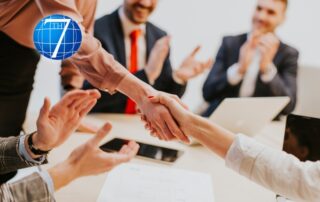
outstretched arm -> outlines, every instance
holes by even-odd
[[[226,160],[226,165],[235,171],[253,181],[277,193],[294,200],[315,201],[320,201],[320,162],[301,162],[295,157],[282,151],[275,150],[263,145],[248,137],[241,134],[237,135],[199,116],[193,114],[185,109],[172,98],[161,95],[152,99],[153,102],[159,102],[167,106],[174,117],[185,134],[193,137],[205,146]]]

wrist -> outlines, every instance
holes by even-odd
[[[261,63],[260,66],[260,73],[262,74],[266,74],[269,70],[271,68],[269,68],[271,64],[272,63]]]
[[[179,84],[184,85],[186,84],[188,79],[184,78],[180,75],[179,70],[177,70],[173,72],[172,76],[175,82]]]
[[[247,67],[245,64],[239,63],[238,73],[241,75],[244,75],[246,71]]]
[[[133,76],[134,75],[129,74],[122,80],[118,87],[118,90],[122,93],[126,95],[137,103],[137,105],[140,105],[147,100],[149,96],[155,96],[156,94],[156,90],[155,90],[150,86],[142,81]]]
[[[78,173],[74,167],[72,163],[71,163],[67,160],[65,160],[65,161],[49,169],[48,172],[50,176],[52,179],[54,185],[54,189],[57,190],[65,186],[78,177]]]
[[[51,146],[47,144],[42,142],[39,137],[39,133],[37,132],[36,132],[30,137],[29,135],[29,138],[32,138],[32,142],[34,147],[40,150],[45,151],[50,151],[52,148],[53,147],[49,147]]]
[[[25,149],[29,155],[32,159],[37,159],[41,157],[43,155],[38,155],[33,153],[30,149],[28,142],[29,138],[31,138],[30,135],[26,135],[28,136],[24,139],[24,145]]]

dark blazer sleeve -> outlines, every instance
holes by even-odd
[[[154,87],[159,90],[162,91],[169,93],[174,94],[180,97],[182,97],[186,89],[186,85],[182,85],[177,83],[173,78],[173,72],[170,60],[170,53],[168,53],[168,55],[164,63],[162,71],[159,77],[155,82]]]
[[[299,55],[298,51],[293,48],[289,47],[288,47],[283,55],[283,61],[280,67],[278,72],[271,82],[268,85],[273,96],[286,96],[290,97],[291,100],[289,104],[284,110],[283,113],[288,114],[294,110],[296,104],[297,88],[297,81],[298,59]]]
[[[227,68],[228,68],[226,63],[228,54],[227,51],[227,39],[228,38],[224,37],[222,43],[222,44],[219,49],[216,57],[215,62],[205,82],[202,90],[204,99],[208,102],[210,102],[216,98],[221,96],[222,94],[226,94],[226,91],[231,90],[232,86],[228,83],[227,76]]]
[[[35,173],[15,182],[11,183],[2,184],[0,187],[0,201],[4,202],[21,201],[34,201],[51,202],[55,201],[54,197],[52,195],[54,194],[51,194],[46,183],[38,173]]]
[[[34,166],[39,164],[34,164],[25,160],[24,159],[20,154],[18,150],[18,146],[20,138],[21,137],[8,137],[6,138],[0,138],[0,174],[4,174],[15,171],[19,169]]]

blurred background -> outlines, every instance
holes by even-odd
[[[203,47],[199,54],[199,59],[204,59],[215,56],[224,35],[233,35],[249,31],[251,23],[251,17],[255,7],[256,0],[159,0],[159,5],[151,17],[151,21],[166,31],[172,36],[171,45],[171,59],[173,67],[178,67],[184,57],[198,44]],[[320,42],[320,13],[318,10],[320,7],[320,0],[309,0],[305,1],[297,0],[290,0],[287,15],[287,19],[278,31],[278,36],[286,43],[298,49],[300,53],[299,65],[298,90],[298,102],[295,112],[299,114],[320,117],[320,56],[319,52]],[[60,80],[59,75],[60,63],[42,57],[38,68],[33,91],[28,111],[33,112],[40,110],[44,96],[49,97],[53,103],[57,102],[60,97]],[[202,92],[202,86],[208,72],[190,81],[188,85],[187,91],[183,97],[183,101],[193,110],[203,103]],[[111,12],[121,4],[123,0],[98,0],[98,5],[96,14],[96,18]]]

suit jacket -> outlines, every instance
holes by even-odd
[[[38,165],[31,162],[27,161],[20,155],[18,147],[20,137],[8,137],[6,138],[0,138],[0,184],[5,182],[10,179],[15,175],[17,170],[23,168],[34,166]]]
[[[3,202],[17,202],[15,201],[24,202],[33,202],[37,201],[46,202],[51,202],[55,201],[54,197],[50,192],[46,183],[38,173],[34,173],[22,179],[12,183],[2,184],[0,187],[0,201]]]
[[[203,96],[206,101],[210,103],[210,105],[206,112],[204,112],[203,116],[210,116],[211,114],[221,102],[224,98],[233,97],[238,97],[242,81],[238,85],[232,86],[227,79],[227,69],[234,64],[238,62],[240,49],[247,39],[247,34],[242,34],[237,36],[228,36],[223,38],[222,44],[217,54],[215,63],[206,80],[203,87]],[[254,97],[283,96],[289,96],[291,100],[287,107],[286,107],[282,113],[287,114],[294,110],[296,102],[297,86],[296,82],[297,78],[298,58],[298,51],[295,49],[281,42],[279,48],[273,60],[273,62],[276,67],[278,72],[271,82],[265,84],[258,75],[256,86],[253,96]]]
[[[94,34],[96,38],[100,40],[103,48],[108,52],[113,55],[116,60],[120,62],[124,66],[126,66],[125,44],[124,39],[124,33],[122,27],[121,21],[117,10],[112,13],[104,16],[95,22],[94,30]],[[178,84],[173,80],[172,73],[172,69],[168,54],[166,59],[161,73],[159,77],[155,82],[153,86],[155,89],[178,95],[180,97],[184,94],[186,86]],[[125,109],[127,98],[126,96],[120,93],[115,94],[111,96],[111,95],[105,92],[100,91],[101,97],[95,106],[92,110],[92,112],[102,112],[123,113]],[[147,21],[146,26],[146,45],[147,61],[151,51],[157,40],[166,35],[166,33],[162,30],[151,23]],[[137,72],[135,76],[144,82],[149,83],[147,76],[143,69]],[[89,82],[85,81],[82,89],[89,89],[94,88]]]
[[[5,174],[19,169],[38,165],[39,164],[34,164],[28,161],[27,161],[20,155],[18,147],[20,137],[15,137],[11,136],[13,137],[1,138],[0,139],[0,174]]]

